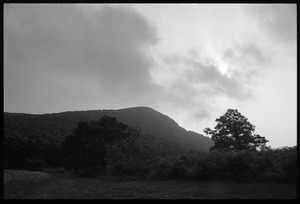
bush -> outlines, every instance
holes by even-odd
[[[194,175],[196,164],[196,159],[197,155],[193,153],[188,154],[186,153],[181,153],[183,154],[179,154],[171,156],[163,157],[159,159],[155,167],[154,173],[153,176],[158,178],[169,179],[178,179],[182,178],[186,179],[190,179],[194,177]]]
[[[230,178],[234,180],[241,181],[248,181],[253,180],[254,177],[255,179],[256,173],[254,165],[255,162],[253,157],[255,153],[255,152],[244,151],[240,151],[233,156],[229,157],[228,161],[228,165],[226,170],[229,177]]]
[[[297,152],[296,147],[283,147],[285,148],[274,149],[269,152],[273,166],[273,170],[276,176],[275,180],[284,181],[288,181],[288,182],[297,180]]]
[[[47,164],[43,159],[31,158],[26,158],[23,164],[24,168],[24,169],[34,171],[43,171],[43,170],[47,165]]]
[[[226,152],[215,150],[198,158],[197,163],[196,178],[199,180],[206,180],[219,178],[223,178],[226,173],[228,155],[227,152]]]
[[[47,167],[49,168],[45,168],[44,167],[43,172],[53,174],[67,173],[67,171],[62,167],[55,168],[51,167]]]
[[[82,170],[79,172],[79,176],[85,178],[94,178],[98,176],[101,171],[102,168],[92,167],[90,168],[89,168]]]
[[[291,182],[297,180],[297,156],[296,147],[292,148],[270,149],[262,151],[225,151],[215,150],[205,154],[200,152],[186,153],[163,157],[157,160],[156,165],[152,166],[154,169],[153,177],[167,179],[177,179],[181,178],[186,179],[209,180],[216,179],[222,179],[246,182],[255,181],[276,181]]]
[[[218,178],[234,180],[239,181],[285,181],[283,182],[291,181],[295,181],[297,178],[297,158],[296,147],[291,148],[287,148],[271,149],[264,151],[250,151],[222,152],[214,151],[207,155],[199,164],[199,166],[203,175],[202,177],[209,178]]]

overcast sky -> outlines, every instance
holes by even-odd
[[[215,119],[224,114],[228,108],[236,109],[245,116],[256,126],[255,133],[265,136],[270,142],[266,144],[273,147],[292,146],[296,145],[297,135],[297,51],[296,4],[118,4],[114,5],[106,4],[95,5],[91,4],[6,4],[4,8],[4,111],[9,112],[36,113],[48,113],[78,110],[117,109],[138,106],[148,106],[172,118],[182,127],[202,134],[205,127],[215,128]]]

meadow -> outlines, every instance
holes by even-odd
[[[39,179],[33,180],[34,176],[30,176],[33,172],[27,171],[27,177],[23,171],[14,170],[12,174],[15,179],[4,185],[4,199],[296,199],[296,183],[266,182],[249,182],[245,183],[220,180],[201,181],[177,179],[141,179],[133,177],[121,177],[105,175],[101,175],[96,178],[84,178],[76,177],[72,175],[64,173],[51,173],[43,179]],[[22,172],[23,176],[16,176]]]

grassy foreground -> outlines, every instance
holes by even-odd
[[[27,177],[24,177],[24,171],[22,172],[23,176],[17,171],[12,171],[14,179],[4,185],[4,199],[296,199],[296,184],[276,183],[243,183],[219,181],[209,181],[205,182],[181,180],[143,180],[131,178],[121,179],[117,177],[105,176],[101,176],[97,178],[78,178],[65,174],[50,174],[41,178],[40,176],[35,178],[34,173],[28,173]]]

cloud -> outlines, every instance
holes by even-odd
[[[203,90],[212,94],[224,94],[230,96],[230,97],[239,98],[242,96],[241,90],[239,89],[240,87],[237,80],[229,77],[224,74],[222,74],[218,68],[216,66],[212,65],[206,65],[200,62],[191,62],[191,64],[193,68],[187,72],[185,73],[187,80],[193,83],[197,84],[202,87]]]
[[[223,109],[229,106],[233,106],[241,102],[245,102],[253,97],[252,89],[254,84],[261,78],[262,72],[268,68],[271,62],[270,55],[267,50],[260,47],[254,43],[245,43],[234,44],[232,47],[225,49],[220,55],[220,59],[207,59],[202,57],[198,54],[193,52],[186,53],[185,55],[171,54],[162,57],[160,66],[161,70],[156,72],[157,78],[156,83],[161,86],[161,93],[160,102],[177,109],[181,109],[189,113],[190,116],[186,116],[193,120],[206,120],[218,109]],[[227,69],[225,71],[221,69],[220,65],[226,65]]]
[[[156,45],[158,41],[156,28],[144,17],[133,9],[128,7],[115,7],[104,5],[98,10],[94,9],[87,16],[78,5],[36,4],[10,4],[4,7],[4,43],[5,75],[5,87],[6,93],[22,92],[24,96],[28,92],[28,99],[46,92],[49,88],[42,88],[41,82],[56,88],[51,92],[60,92],[73,89],[77,91],[69,91],[77,95],[71,98],[89,97],[85,91],[91,83],[85,83],[89,81],[94,81],[98,91],[93,94],[103,94],[102,97],[110,99],[111,103],[130,102],[134,97],[136,101],[150,100],[147,96],[156,91],[157,86],[151,82],[150,70],[153,65],[153,61],[147,52],[149,47]],[[6,96],[7,103],[13,103],[19,99],[16,93],[12,99],[11,94]],[[57,79],[65,78],[66,83],[60,83],[61,87],[56,86]],[[35,89],[35,93],[25,90]],[[49,93],[48,100],[53,100]],[[35,87],[40,85],[40,91]],[[48,107],[52,104],[43,104]]]
[[[247,6],[245,12],[250,16],[256,21],[260,29],[266,31],[269,35],[269,36],[278,41],[286,43],[296,43],[297,15],[297,9],[296,4],[259,4],[255,5]]]
[[[164,111],[173,118],[179,121],[187,123],[183,121],[195,121],[192,123],[184,125],[192,126],[197,122],[202,122],[211,119],[212,113],[219,109],[220,105],[220,101],[224,101],[224,97],[234,101],[243,101],[251,97],[251,94],[243,82],[243,81],[238,78],[232,78],[221,72],[217,65],[202,60],[190,52],[185,55],[170,54],[166,57],[162,57],[161,61],[157,66],[161,69],[157,69],[154,75],[156,82],[160,87],[159,91],[156,92],[157,104],[154,105],[160,110],[164,106]]]
[[[236,45],[234,48],[228,49],[225,51],[224,56],[227,58],[235,58],[235,60],[237,60],[244,59],[242,60],[247,62],[245,63],[256,63],[260,64],[265,62],[266,60],[261,51],[255,44],[238,44],[240,45]]]
[[[191,57],[176,56],[172,56],[165,60],[171,67],[179,66],[179,71],[175,72],[176,77],[174,77],[171,83],[168,87],[171,93],[174,92],[174,95],[184,97],[188,101],[192,101],[189,99],[195,98],[201,94],[202,98],[210,97],[222,94],[228,97],[238,99],[242,99],[247,98],[247,94],[243,88],[241,79],[230,77],[225,74],[223,74],[217,66],[213,64],[208,64],[199,60],[197,61]],[[189,102],[184,103],[189,105]]]
[[[222,59],[227,65],[227,74],[233,77],[242,79],[248,83],[252,81],[254,77],[257,77],[261,72],[269,67],[271,63],[272,59],[270,52],[268,50],[260,48],[260,47],[253,43],[240,43],[235,45],[232,47],[227,49],[223,52]]]

